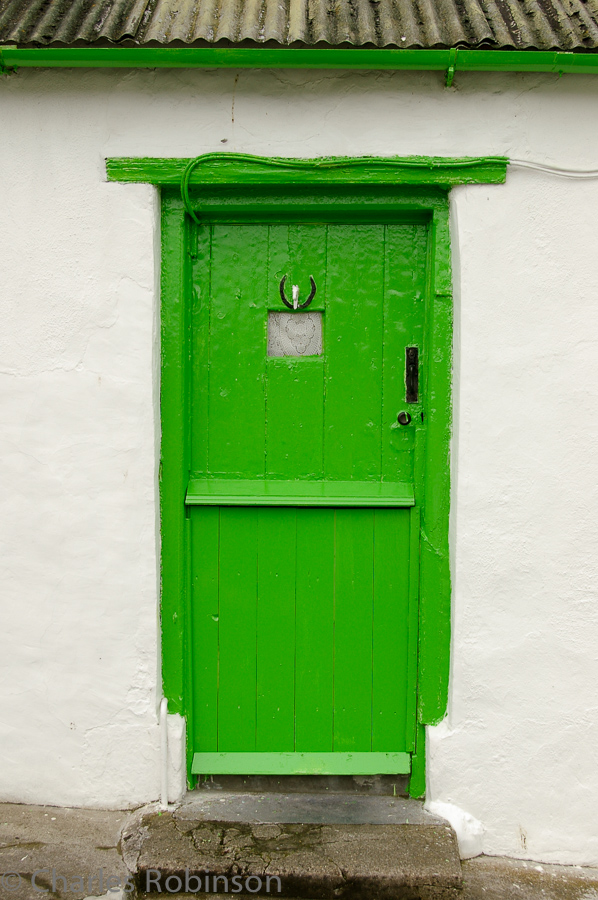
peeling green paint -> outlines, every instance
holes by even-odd
[[[452,186],[460,184],[491,183],[497,184],[505,182],[508,159],[504,157],[475,157],[457,158],[414,156],[406,157],[327,157],[315,159],[261,157],[255,155],[226,152],[205,154],[194,159],[126,157],[106,159],[107,180],[134,183],[149,183],[162,186],[180,185],[186,205],[189,210],[188,190],[190,186],[207,185],[314,185],[382,185],[386,186],[402,184]]]

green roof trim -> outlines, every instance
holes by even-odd
[[[598,53],[561,52],[521,50],[433,49],[323,48],[208,47],[108,47],[24,48],[3,45],[0,49],[0,67],[3,71],[25,67],[94,68],[264,68],[395,70],[437,70],[446,72],[449,83],[457,71],[486,71],[538,72],[592,74],[598,72]]]

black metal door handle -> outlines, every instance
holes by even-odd
[[[405,398],[407,403],[418,403],[419,379],[419,359],[418,348],[412,346],[406,348],[405,374],[406,396]]]
[[[408,412],[402,411],[397,415],[397,420],[400,425],[409,425],[412,420],[411,416]]]

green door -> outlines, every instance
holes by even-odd
[[[192,263],[193,299],[190,320],[190,479],[186,500],[190,533],[190,631],[193,773],[241,773],[407,773],[415,747],[419,547],[418,515],[424,384],[427,227],[422,221],[390,224],[205,224],[197,229]]]

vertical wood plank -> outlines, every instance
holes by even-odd
[[[219,564],[220,595],[219,610],[219,686],[218,709],[218,751],[255,750],[256,736],[256,654],[257,632],[256,614],[257,600],[257,514],[256,508],[220,507],[220,541]]]
[[[316,294],[310,306],[310,310],[323,310],[325,305],[327,272],[326,274],[327,228],[326,224],[293,223],[270,226],[269,236],[268,285],[270,309],[286,309],[279,296],[279,286],[282,276],[287,275],[286,287],[287,297],[291,299],[292,284],[297,284],[300,290],[299,302],[304,302],[310,291],[310,275],[315,279],[317,289]]]
[[[219,523],[220,511],[218,507],[197,507],[191,511],[190,519],[191,581],[191,603],[192,615],[191,650],[193,662],[193,694],[194,704],[193,745],[196,751],[216,751],[218,747],[218,680],[219,592],[218,575]]]
[[[374,514],[374,601],[373,624],[373,731],[372,750],[385,752],[404,750],[406,722],[406,689],[409,660],[408,649],[409,605],[409,547],[410,539],[408,510],[392,509],[377,509]]]
[[[266,225],[217,225],[213,229],[211,290],[212,304],[210,328],[209,470],[212,475],[255,477],[263,476],[265,447],[265,390],[266,330],[267,254],[268,230]]]
[[[420,556],[420,507],[414,507],[409,512],[409,593],[407,655],[408,663],[406,681],[406,707],[405,730],[406,750],[415,751],[416,747],[418,654],[419,628]]]
[[[266,475],[288,479],[301,478],[321,478],[323,461],[322,433],[324,398],[323,359],[297,358],[272,359],[267,360],[267,434]]]
[[[296,727],[295,750],[300,751],[333,751],[333,684],[334,662],[334,529],[335,511],[331,509],[306,509],[297,512],[297,576],[296,599],[296,686],[295,703]]]
[[[323,468],[322,438],[324,391],[324,362],[321,358],[299,358],[269,359],[267,369],[267,427],[266,474],[276,477],[322,478]],[[279,286],[282,276],[287,275],[286,290],[288,298],[292,298],[292,285],[297,284],[300,289],[300,302],[306,299],[310,290],[310,276],[314,277],[317,287],[316,295],[309,307],[310,311],[324,310],[326,294],[326,252],[327,230],[324,224],[271,225],[269,232],[268,281],[268,309],[287,311],[280,297]],[[326,338],[324,321],[324,343]]]
[[[328,240],[327,308],[325,337],[328,349],[326,356],[326,393],[324,451],[326,476],[333,479],[354,480],[373,480],[380,477],[381,414],[384,262],[384,226],[372,225],[330,226]]]
[[[295,637],[295,576],[296,510],[292,508],[258,508],[258,529],[257,671],[257,710],[256,751],[294,751]]]
[[[336,514],[335,541],[334,674],[334,750],[368,751],[372,746],[372,637],[373,615],[373,511],[368,509],[337,509]]]

